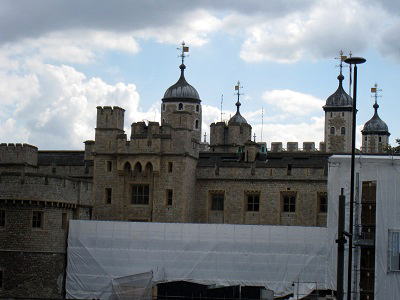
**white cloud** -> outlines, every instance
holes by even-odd
[[[41,148],[60,149],[83,148],[82,142],[87,139],[93,139],[96,120],[96,106],[119,106],[126,109],[125,117],[128,131],[130,122],[146,119],[153,120],[160,112],[153,106],[146,112],[139,110],[139,95],[134,84],[118,83],[114,85],[108,84],[99,78],[88,78],[82,73],[69,66],[57,66],[36,61],[24,66],[25,70],[30,74],[19,76],[15,74],[9,75],[3,74],[2,79],[4,86],[18,84],[29,87],[34,81],[35,92],[27,93],[22,89],[19,95],[14,89],[1,89],[0,99],[14,99],[13,105],[8,101],[8,113],[10,117],[0,120],[0,140],[10,142],[26,142],[37,145]]]
[[[273,90],[264,92],[262,98],[267,103],[269,107],[277,109],[279,113],[284,113],[285,117],[290,115],[298,117],[306,116],[314,112],[321,112],[324,101],[318,98],[311,95],[298,92],[286,89],[282,90]]]

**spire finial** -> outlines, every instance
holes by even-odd
[[[340,73],[337,78],[340,82],[340,84],[341,84],[344,78],[343,74],[342,76],[343,61],[348,57],[344,55],[343,56],[344,52],[341,49],[339,52],[339,57],[334,58],[340,60],[339,69],[340,67]]]
[[[237,97],[237,101],[235,105],[237,106],[237,113],[239,113],[239,107],[241,106],[240,99],[240,95],[243,95],[240,93],[240,89],[243,88],[240,84],[240,83],[239,79],[236,86],[235,84],[235,91],[237,91],[236,93]]]
[[[185,57],[189,56],[184,54],[187,52],[189,52],[189,48],[188,46],[184,46],[186,45],[184,41],[182,41],[181,46],[182,47],[178,47],[177,50],[179,50],[181,52],[178,57],[182,58],[181,59],[181,65],[184,65],[184,61]]]
[[[377,109],[378,111],[379,106],[377,102],[377,98],[382,96],[377,94],[379,93],[378,92],[382,91],[382,89],[378,89],[378,85],[376,82],[373,87],[371,89],[371,93],[373,93],[372,97],[374,97],[375,101],[374,106],[373,104],[374,111],[375,109],[375,114],[377,114]]]
[[[204,136],[204,143],[206,143],[206,141],[207,133],[205,131]]]
[[[253,136],[254,142],[256,142],[256,136],[255,132]]]

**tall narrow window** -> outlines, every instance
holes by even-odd
[[[67,213],[62,213],[62,225],[61,223],[62,229],[67,229],[68,220],[67,215]]]
[[[107,171],[110,172],[112,171],[112,161],[107,161]]]
[[[199,112],[199,105],[196,105],[196,112]]]
[[[224,193],[214,193],[212,194],[211,195],[211,210],[216,211],[223,211],[224,209]]]
[[[389,256],[388,271],[400,271],[400,233],[399,231],[389,230],[389,234],[388,241],[389,245],[388,246]]]
[[[334,135],[335,133],[335,127],[330,127],[330,134]]]
[[[166,105],[164,104],[162,104],[162,110],[165,111],[166,109]]]
[[[4,272],[1,268],[0,270],[0,288],[1,290],[4,286],[3,282],[4,278]]]
[[[382,142],[382,137],[377,138],[379,139],[379,142]]]
[[[258,194],[248,194],[247,197],[247,211],[259,211],[259,207],[260,195]]]
[[[367,136],[365,136],[364,140],[367,141]]]
[[[172,162],[168,162],[168,172],[171,173],[172,173],[173,167],[173,163]]]
[[[166,194],[166,202],[167,206],[172,206],[173,202],[173,190],[171,189],[167,189]]]
[[[195,123],[195,129],[198,129],[199,127],[199,120],[196,120]]]
[[[282,198],[283,204],[283,212],[290,212],[292,213],[296,211],[296,195],[291,193],[289,194],[283,194]]]
[[[319,213],[327,213],[328,208],[327,195],[326,193],[318,193],[318,201]]]
[[[111,204],[112,202],[112,188],[105,188],[105,203],[107,204]]]
[[[346,127],[341,127],[341,135],[345,135],[345,130],[346,132],[345,128]]]
[[[33,211],[32,214],[32,227],[35,228],[42,228],[43,224],[43,212],[39,211]]]
[[[5,227],[5,210],[0,210],[0,227]]]
[[[291,175],[292,173],[292,166],[293,165],[289,164],[287,166],[287,175]]]
[[[132,185],[132,204],[144,205],[148,205],[149,203],[149,185]]]

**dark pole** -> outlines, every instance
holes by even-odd
[[[352,126],[352,140],[351,163],[351,171],[350,178],[351,176],[350,191],[350,199],[349,222],[349,244],[348,267],[348,275],[347,282],[348,280],[347,289],[347,300],[351,300],[352,292],[352,270],[353,262],[352,264],[353,232],[353,228],[354,196],[354,184],[355,162],[355,152],[356,130],[356,116],[357,108],[356,110],[357,86],[357,64],[365,63],[366,59],[359,57],[346,58],[345,62],[351,65],[355,64],[354,65],[354,80],[353,91]]]
[[[339,197],[338,225],[338,238],[335,242],[338,244],[337,261],[337,300],[343,300],[343,288],[344,266],[344,246],[346,242],[344,233],[345,221],[345,198],[343,188],[341,190],[341,194]]]

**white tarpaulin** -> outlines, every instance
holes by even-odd
[[[113,284],[118,278],[151,272],[153,285],[159,282],[186,281],[207,285],[228,286],[263,286],[274,291],[276,295],[285,295],[295,292],[294,287],[304,295],[309,293],[314,289],[325,289],[327,270],[327,228],[286,226],[265,226],[214,224],[160,223],[145,223],[71,220],[69,229],[67,278],[66,287],[68,298],[104,298],[116,297]]]
[[[375,258],[375,299],[396,300],[400,298],[400,272],[389,271],[388,264],[389,251],[388,246],[389,245],[388,236],[390,230],[400,230],[400,157],[386,156],[363,156],[357,155],[355,161],[355,173],[359,174],[359,181],[356,185],[360,186],[359,193],[359,200],[362,196],[362,181],[376,181],[376,213]],[[328,220],[329,240],[334,241],[337,237],[338,197],[343,187],[346,198],[346,230],[348,230],[350,190],[350,156],[332,156],[329,160],[328,191]],[[331,247],[331,259],[327,282],[333,284],[327,287],[332,289],[336,289],[336,263],[337,251],[335,247]],[[346,292],[347,274],[347,265],[346,263],[344,283]],[[359,292],[359,287],[357,283],[353,287],[353,292]],[[346,244],[345,259],[345,263],[347,262],[348,244]],[[357,272],[353,273],[353,279],[359,280]],[[359,269],[359,257],[356,263],[356,269]],[[355,212],[360,207],[355,205]],[[360,211],[357,216],[360,218]]]

